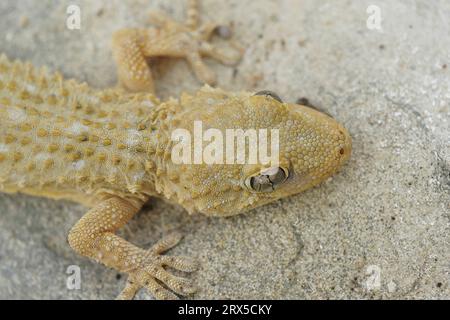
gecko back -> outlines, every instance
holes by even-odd
[[[127,95],[115,90],[97,91],[73,80],[63,80],[59,73],[52,74],[44,69],[39,70],[28,64],[11,62],[3,55],[0,59],[0,190],[7,192],[19,192],[54,198],[66,198],[89,204],[91,195],[101,191],[138,193],[147,187],[144,182],[144,159],[151,141],[151,136],[142,134],[152,120],[151,115],[159,101],[151,94]]]

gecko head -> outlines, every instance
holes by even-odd
[[[195,163],[195,154],[200,155],[198,163],[184,164],[177,164],[175,169],[179,175],[176,185],[171,186],[178,190],[178,200],[188,211],[199,211],[205,214],[223,216],[234,215],[294,194],[299,193],[320,183],[335,173],[349,158],[351,151],[351,139],[347,130],[331,117],[310,107],[295,104],[285,103],[274,93],[265,91],[254,94],[248,93],[233,94],[209,87],[201,90],[197,95],[185,97],[184,102],[185,107],[179,118],[185,128],[195,136],[200,132],[198,127],[200,123],[203,141],[196,147],[194,141],[188,141],[193,151]]]

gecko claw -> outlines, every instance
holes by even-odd
[[[215,29],[214,28],[214,33],[220,37],[221,38],[227,40],[231,39],[232,35],[232,33],[231,28],[225,25],[217,25]]]

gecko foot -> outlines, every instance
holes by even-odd
[[[213,86],[216,82],[216,75],[202,59],[208,57],[227,65],[236,65],[242,58],[245,49],[230,39],[232,33],[230,28],[220,24],[211,22],[199,24],[198,1],[192,0],[189,3],[188,16],[186,23],[177,22],[160,11],[151,11],[149,17],[154,27],[148,28],[129,28],[120,30],[114,33],[112,44],[113,53],[117,66],[119,82],[126,90],[133,92],[154,92],[155,86],[152,72],[148,63],[148,58],[159,57],[170,57],[186,59],[197,77],[202,82]],[[220,47],[210,42],[213,35],[226,39],[230,45],[225,48]]]
[[[179,233],[174,233],[162,239],[151,248],[147,252],[143,266],[137,269],[130,271],[126,286],[117,298],[117,300],[131,300],[141,288],[146,288],[155,298],[163,300],[174,300],[180,298],[176,295],[185,296],[195,293],[196,289],[193,285],[191,280],[185,278],[174,276],[164,268],[167,267],[186,272],[192,272],[197,269],[197,265],[191,258],[185,257],[181,257],[165,256],[161,254],[177,245],[182,237]]]

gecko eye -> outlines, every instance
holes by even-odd
[[[289,174],[287,169],[279,167],[271,167],[273,168],[266,169],[262,171],[258,174],[250,177],[246,179],[245,183],[246,187],[252,191],[259,192],[271,192],[273,191],[287,180]]]
[[[281,103],[283,103],[282,99],[275,93],[271,91],[267,90],[262,90],[264,91],[260,91],[254,94],[256,96],[269,96],[277,101]]]

